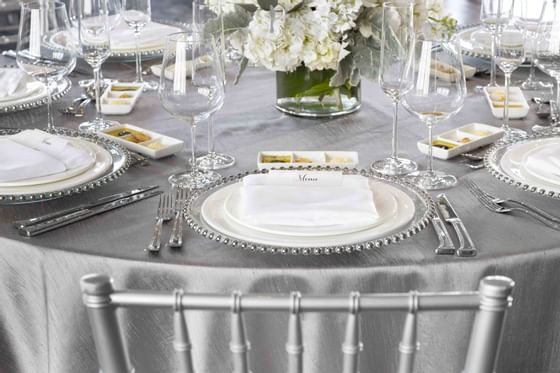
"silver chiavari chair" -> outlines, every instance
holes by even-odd
[[[302,295],[297,292],[286,295],[242,295],[239,291],[232,294],[203,294],[185,293],[177,288],[171,293],[130,290],[114,290],[111,278],[105,275],[93,274],[82,277],[81,282],[84,303],[87,307],[101,372],[106,373],[129,373],[133,370],[117,316],[117,309],[134,307],[157,308],[168,308],[174,312],[174,338],[173,345],[182,372],[194,373],[189,334],[184,312],[190,310],[231,311],[231,333],[230,348],[233,365],[233,373],[249,373],[248,343],[245,331],[243,314],[249,312],[290,312],[286,348],[288,363],[288,373],[301,373],[303,369],[303,341],[300,314],[305,313],[348,312],[344,341],[342,345],[343,361],[343,373],[358,373],[358,357],[362,347],[360,339],[360,314],[373,311],[405,311],[406,315],[401,342],[398,347],[399,355],[398,373],[413,373],[415,354],[418,348],[417,335],[417,314],[422,311],[450,311],[469,310],[476,311],[463,373],[492,373],[496,362],[506,310],[511,304],[511,293],[515,282],[506,277],[492,276],[483,278],[480,282],[478,291],[427,293],[361,294],[353,291],[349,296],[329,295]]]

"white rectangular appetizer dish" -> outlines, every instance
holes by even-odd
[[[359,161],[357,152],[345,151],[263,151],[258,153],[257,162],[259,170],[284,167],[285,168],[292,167],[325,166],[346,168],[344,167],[352,168],[357,166]]]
[[[509,108],[509,119],[517,119],[524,118],[528,114],[530,107],[522,91],[519,87],[510,87]],[[505,101],[505,87],[486,87],[484,90],[487,101],[490,106],[493,116],[497,118],[503,118],[504,105]]]
[[[183,149],[184,142],[178,139],[164,135],[135,126],[128,124],[123,124],[97,132],[101,136],[117,142],[130,150],[147,156],[154,159],[162,158],[177,153]]]
[[[504,131],[500,128],[480,123],[472,123],[461,127],[448,131],[435,136],[433,140],[433,156],[436,158],[446,160],[456,156],[490,144],[502,137]],[[417,143],[418,148],[423,154],[428,154],[429,150],[428,139],[424,139]]]
[[[101,109],[103,114],[112,115],[125,115],[131,112],[142,93],[142,85],[133,83],[116,83],[109,86],[105,91],[101,97]]]

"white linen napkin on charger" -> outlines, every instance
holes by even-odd
[[[523,167],[536,175],[542,175],[548,179],[552,176],[557,179],[560,179],[560,143],[554,143],[543,146],[543,147],[528,154],[523,161]]]
[[[248,223],[256,225],[276,225],[318,227],[340,225],[364,225],[375,222],[379,217],[375,206],[371,189],[367,178],[357,175],[344,175],[340,172],[271,171],[267,174],[259,174],[246,176],[243,180],[241,195],[242,218]]]
[[[0,139],[0,182],[8,182],[22,180],[56,174],[79,167],[83,167],[94,164],[95,160],[89,152],[84,149],[73,146],[68,139],[37,130],[26,130],[17,134]]]
[[[157,49],[164,48],[167,35],[181,31],[181,29],[177,27],[151,22],[146,25],[139,37],[139,48],[144,50],[149,49]],[[135,50],[134,35],[132,29],[128,27],[124,20],[121,20],[120,24],[111,33],[111,49],[115,51],[120,51]]]
[[[13,95],[20,90],[24,88],[24,86],[27,82],[28,77],[26,73],[18,69],[10,68],[0,68],[0,98],[7,98]]]

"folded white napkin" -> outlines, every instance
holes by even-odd
[[[86,150],[73,146],[68,139],[49,134],[39,130],[27,130],[14,135],[0,139],[0,182],[9,182],[51,175],[81,167],[87,167],[95,162],[94,157]]]
[[[357,175],[343,175],[337,172],[324,172],[272,171],[268,174],[249,175],[244,178],[241,193],[242,218],[249,224],[258,225],[314,226],[318,227],[340,225],[366,225],[374,222],[379,218],[367,178]]]
[[[547,144],[541,148],[531,152],[526,156],[522,163],[523,167],[534,174],[543,176],[548,179],[560,179],[560,143]]]
[[[0,98],[6,98],[13,95],[20,90],[25,88],[27,81],[28,77],[26,73],[18,69],[12,68],[0,68]]]
[[[146,25],[142,31],[139,38],[139,45],[140,49],[159,49],[165,47],[166,39],[167,35],[181,31],[180,28],[153,22]],[[115,51],[120,51],[135,50],[135,44],[134,35],[132,29],[128,27],[122,18],[120,23],[111,33],[111,49]]]

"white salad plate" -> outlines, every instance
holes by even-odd
[[[346,245],[381,238],[409,224],[415,215],[415,208],[413,200],[404,192],[388,184],[381,185],[381,183],[371,179],[370,186],[379,200],[376,200],[376,205],[379,209],[381,221],[369,227],[356,227],[352,229],[344,228],[339,231],[329,235],[325,235],[325,229],[320,229],[319,234],[313,235],[311,231],[295,227],[283,227],[275,226],[268,230],[248,225],[244,223],[239,223],[239,211],[235,208],[228,214],[223,212],[228,211],[227,202],[229,198],[239,193],[242,183],[240,182],[228,186],[210,195],[203,203],[201,209],[201,216],[211,227],[218,231],[240,240],[254,242],[259,244],[275,246],[293,246],[311,248],[319,246]],[[231,215],[235,215],[235,219],[231,219]]]
[[[81,174],[92,168],[96,164],[97,156],[93,146],[94,145],[85,141],[77,139],[68,139],[71,146],[88,152],[92,159],[92,161],[81,166],[58,173],[44,176],[9,182],[0,182],[0,188],[27,187],[44,184],[47,184],[69,179]]]

